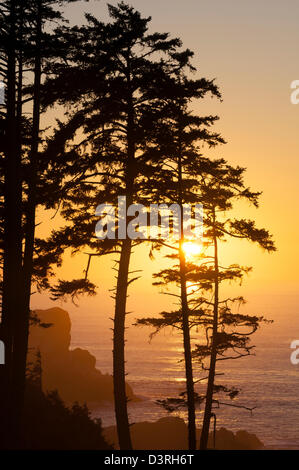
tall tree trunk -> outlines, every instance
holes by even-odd
[[[179,260],[180,266],[180,277],[181,299],[182,318],[183,338],[184,351],[185,369],[187,396],[188,418],[188,440],[189,450],[196,450],[196,424],[195,407],[194,384],[190,336],[189,315],[189,310],[187,292],[186,267],[185,253],[183,248],[184,240],[183,200],[183,173],[182,150],[182,142],[181,115],[179,115],[179,124],[178,128],[179,140],[178,167],[178,197],[181,215],[180,222]]]
[[[4,255],[3,278],[2,315],[1,327],[6,353],[6,363],[3,369],[3,379],[1,404],[4,411],[3,424],[6,428],[4,437],[7,446],[13,445],[15,423],[12,417],[16,396],[12,381],[12,360],[14,344],[14,332],[20,309],[20,301],[22,294],[22,197],[21,170],[21,155],[18,149],[19,138],[16,111],[16,35],[17,13],[16,8],[17,4],[16,0],[11,0],[9,18],[9,43],[7,53],[7,111],[6,120],[5,143],[4,224]]]
[[[113,341],[113,370],[114,390],[115,412],[119,444],[120,450],[128,450],[132,449],[128,416],[125,375],[125,322],[128,282],[130,257],[131,255],[131,240],[126,238],[122,243],[118,274],[115,304],[114,330]]]
[[[22,422],[26,377],[26,364],[28,343],[30,308],[31,287],[31,283],[33,267],[33,260],[35,229],[36,194],[37,174],[37,166],[39,135],[40,119],[40,95],[41,73],[41,41],[42,27],[41,0],[37,0],[35,55],[34,78],[33,109],[32,134],[29,172],[28,179],[28,197],[26,209],[25,240],[25,244],[23,266],[23,292],[21,309],[19,313],[19,320],[16,328],[15,337],[13,367],[13,385],[17,394],[14,410],[16,424],[19,428],[18,435],[20,435],[20,427]]]
[[[187,395],[188,417],[188,438],[189,450],[196,450],[196,430],[194,388],[192,360],[190,335],[189,318],[189,310],[187,297],[186,276],[185,256],[183,249],[183,242],[181,239],[180,246],[180,273],[181,295],[182,321],[183,331],[184,354]]]
[[[126,233],[126,238],[122,241],[116,290],[114,324],[113,347],[113,369],[114,391],[114,402],[119,446],[121,450],[131,450],[132,446],[127,406],[125,362],[125,323],[128,285],[129,281],[129,269],[132,245],[132,241]],[[134,166],[135,160],[134,119],[133,97],[130,89],[131,83],[130,63],[128,57],[127,68],[128,95],[127,132],[127,160],[125,169],[126,191],[126,204],[129,205],[133,203],[133,190],[135,169]],[[127,217],[126,219],[126,229],[127,227]]]
[[[214,386],[215,378],[217,354],[217,344],[218,322],[219,289],[219,276],[218,253],[218,247],[216,229],[215,222],[216,224],[216,217],[215,210],[213,210],[213,233],[214,255],[215,286],[214,298],[213,319],[212,342],[210,361],[208,381],[204,415],[203,424],[200,442],[200,450],[207,450],[212,407]]]

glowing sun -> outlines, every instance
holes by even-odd
[[[187,241],[189,242],[183,242],[183,249],[187,257],[190,257],[198,255],[202,253],[202,245],[196,242]]]

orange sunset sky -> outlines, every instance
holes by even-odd
[[[243,241],[221,247],[220,257],[221,263],[238,263],[255,268],[242,287],[227,287],[249,299],[249,306],[262,309],[263,313],[284,313],[293,306],[298,290],[298,217],[297,213],[299,198],[298,180],[299,168],[299,105],[292,105],[290,99],[292,81],[299,78],[299,3],[295,0],[253,0],[249,1],[231,0],[184,0],[131,0],[131,4],[145,16],[152,16],[151,28],[162,32],[167,31],[183,40],[183,45],[195,51],[194,64],[198,69],[197,75],[215,79],[223,96],[223,103],[208,99],[195,108],[198,113],[218,114],[221,118],[214,127],[227,139],[227,144],[207,153],[216,157],[223,157],[231,163],[247,167],[246,180],[252,189],[263,191],[260,209],[238,207],[238,216],[255,218],[257,225],[266,227],[274,236],[279,251],[269,256],[258,248]],[[135,250],[132,261],[135,269],[143,268],[143,278],[132,286],[129,307],[136,315],[156,313],[164,308],[169,301],[168,297],[159,295],[159,290],[151,285],[151,274],[168,262],[158,258],[153,262],[147,257],[149,246]],[[93,261],[90,278],[99,286],[99,295],[95,298],[79,300],[80,310],[98,311],[108,317],[112,312],[112,302],[108,291],[114,284],[111,258]],[[72,24],[83,22],[83,11],[91,12],[100,19],[107,19],[107,10],[105,2],[97,1],[76,3],[65,9]],[[58,276],[68,279],[81,276],[87,260],[82,255],[72,258],[66,255],[65,263]],[[32,307],[45,308],[54,305],[46,294],[35,294],[32,299]],[[50,221],[50,215],[40,214],[40,233],[46,233],[50,226],[55,226],[59,221]],[[69,304],[67,309],[71,311],[76,308]]]

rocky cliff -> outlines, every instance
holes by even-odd
[[[28,364],[36,361],[36,354],[39,349],[41,356],[42,380],[42,387],[43,391],[57,390],[64,401],[69,402],[77,401],[81,403],[95,404],[102,403],[106,401],[113,401],[113,385],[112,376],[107,374],[103,374],[95,367],[96,363],[96,358],[85,349],[77,348],[73,350],[70,349],[71,334],[71,322],[68,312],[58,307],[45,310],[36,310],[35,312],[41,323],[48,325],[52,325],[45,328],[37,324],[32,325],[30,329],[29,341]],[[130,386],[127,384],[127,394],[130,399],[136,399]]]
[[[134,450],[161,450],[165,449],[172,450],[180,450],[188,448],[188,431],[187,426],[183,419],[178,417],[168,417],[162,418],[155,422],[142,422],[136,423],[131,426],[131,433]],[[224,428],[221,428],[216,431],[216,444],[215,448],[219,450],[256,450],[263,449],[264,445],[255,434],[251,434],[246,431],[238,431],[235,433]],[[108,443],[118,449],[118,442],[116,428],[113,426],[104,428],[103,434]],[[209,448],[213,449],[213,433],[211,432],[209,436]],[[200,430],[197,430],[197,442],[199,442],[200,436]]]

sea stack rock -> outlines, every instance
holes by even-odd
[[[62,399],[68,403],[76,401],[80,403],[88,403],[89,405],[113,401],[113,383],[112,376],[108,374],[103,374],[95,366],[96,362],[96,358],[85,349],[77,348],[70,351],[71,331],[71,322],[68,312],[60,308],[55,307],[47,310],[36,310],[35,313],[42,324],[48,325],[45,327],[35,324],[30,327],[28,359],[28,365],[35,362],[37,351],[40,351],[42,375],[41,379],[43,392],[57,390]],[[132,400],[136,399],[130,386],[127,384],[127,395]]]

